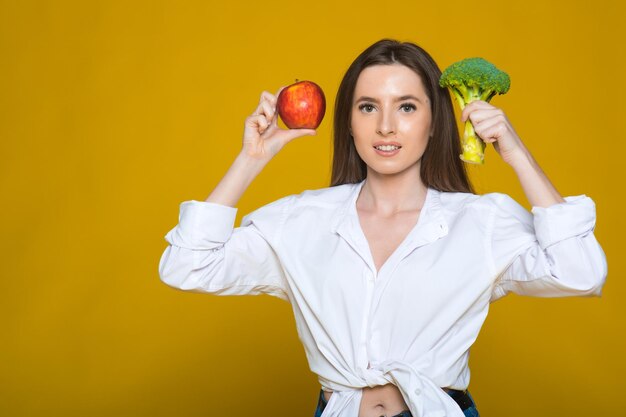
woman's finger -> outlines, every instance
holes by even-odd
[[[266,91],[263,91],[261,95],[261,100],[259,101],[265,101],[269,102],[272,106],[275,106],[277,101],[277,100],[276,96],[275,96],[270,93]]]
[[[263,111],[263,113],[268,121],[271,122],[274,116],[275,111],[273,107],[269,102],[265,101],[264,100],[261,104]]]
[[[485,121],[490,119],[505,120],[504,113],[499,109],[496,108],[492,109],[483,109],[475,110],[468,114],[468,117],[474,126],[476,126]]]
[[[260,100],[259,104],[252,114],[253,116],[264,115],[269,121],[271,118],[271,114],[272,116],[274,112],[272,109],[271,105],[265,100]]]
[[[275,107],[276,99],[273,95],[266,91],[263,91],[260,96],[259,103],[257,107],[253,113],[253,115],[257,115],[262,113],[263,107],[263,103],[269,102],[273,108],[274,105]]]
[[[499,139],[506,129],[505,123],[498,119],[494,118],[491,118],[486,120],[480,124],[474,127],[476,134],[484,141],[488,143]]]
[[[468,119],[469,115],[476,111],[490,109],[499,109],[494,106],[484,101],[478,100],[473,101],[466,105],[461,114],[461,119],[464,123]]]
[[[316,135],[316,130],[312,129],[288,129],[290,130],[286,130],[282,131],[284,132],[283,136],[285,140],[285,143],[287,143],[294,139],[295,139],[302,136],[309,135],[313,136]]]
[[[507,132],[507,128],[504,124],[500,123],[496,123],[480,131],[475,131],[478,135],[484,142],[489,143],[495,142],[502,138]]]
[[[267,120],[264,115],[252,115],[247,118],[245,123],[246,127],[251,128],[261,134],[268,128],[269,124]]]

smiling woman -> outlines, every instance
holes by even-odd
[[[367,176],[397,173],[407,170],[414,171],[408,174],[418,179],[420,171],[420,161],[432,132],[431,121],[430,101],[419,77],[414,71],[404,65],[394,64],[372,66],[365,69],[358,79],[355,90],[356,99],[351,114],[351,133],[357,152],[368,168]]]
[[[401,43],[391,40],[381,40],[368,48],[354,60],[344,76],[337,94],[334,121],[334,155],[331,185],[361,181],[367,176],[367,165],[357,151],[353,135],[355,127],[353,123],[363,120],[363,113],[377,112],[376,118],[368,121],[384,123],[376,129],[401,129],[407,124],[383,126],[395,120],[382,117],[387,115],[380,106],[387,108],[393,104],[398,111],[418,114],[399,120],[416,122],[415,118],[429,113],[429,128],[428,142],[420,158],[419,172],[425,184],[444,191],[454,191],[473,192],[472,187],[468,179],[466,169],[458,157],[461,147],[453,108],[448,91],[439,87],[440,69],[429,54],[417,45],[407,42]],[[382,145],[394,140],[378,137]],[[385,136],[395,136],[397,132],[387,132]],[[415,109],[409,110],[412,105]]]
[[[332,186],[285,197],[244,216],[240,227],[235,228],[236,204],[253,179],[288,142],[316,131],[308,129],[280,129],[276,122],[276,96],[263,91],[258,108],[246,119],[241,153],[205,202],[189,201],[182,204],[178,225],[167,234],[168,245],[160,261],[161,280],[175,288],[221,295],[269,294],[290,302],[311,370],[316,373],[321,387],[316,416],[354,417],[411,416],[478,417],[477,407],[469,391],[469,349],[477,338],[491,303],[509,293],[543,297],[600,296],[606,275],[606,258],[594,235],[596,206],[587,195],[562,198],[531,156],[502,111],[484,102],[474,102],[464,108],[462,118],[470,120],[480,138],[494,146],[515,172],[533,208],[532,215],[506,194],[474,195],[461,160],[459,138],[449,93],[437,84],[441,72],[429,54],[415,44],[384,39],[372,45],[356,58],[343,78],[337,95],[334,119],[334,152]]]

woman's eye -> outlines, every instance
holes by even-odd
[[[416,110],[416,106],[413,104],[409,103],[405,103],[400,106],[400,107],[403,111],[407,113]],[[359,110],[364,111],[367,113],[373,112],[374,106],[370,104],[362,104],[358,106]]]

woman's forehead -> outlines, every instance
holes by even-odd
[[[403,96],[408,95],[415,95],[423,98],[426,94],[422,81],[418,74],[410,68],[400,64],[395,64],[391,65],[376,65],[365,68],[360,74],[355,87],[355,100],[361,96],[365,96],[383,99]]]

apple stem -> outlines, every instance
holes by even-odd
[[[295,79],[296,84],[298,82],[300,81],[297,79]]]

